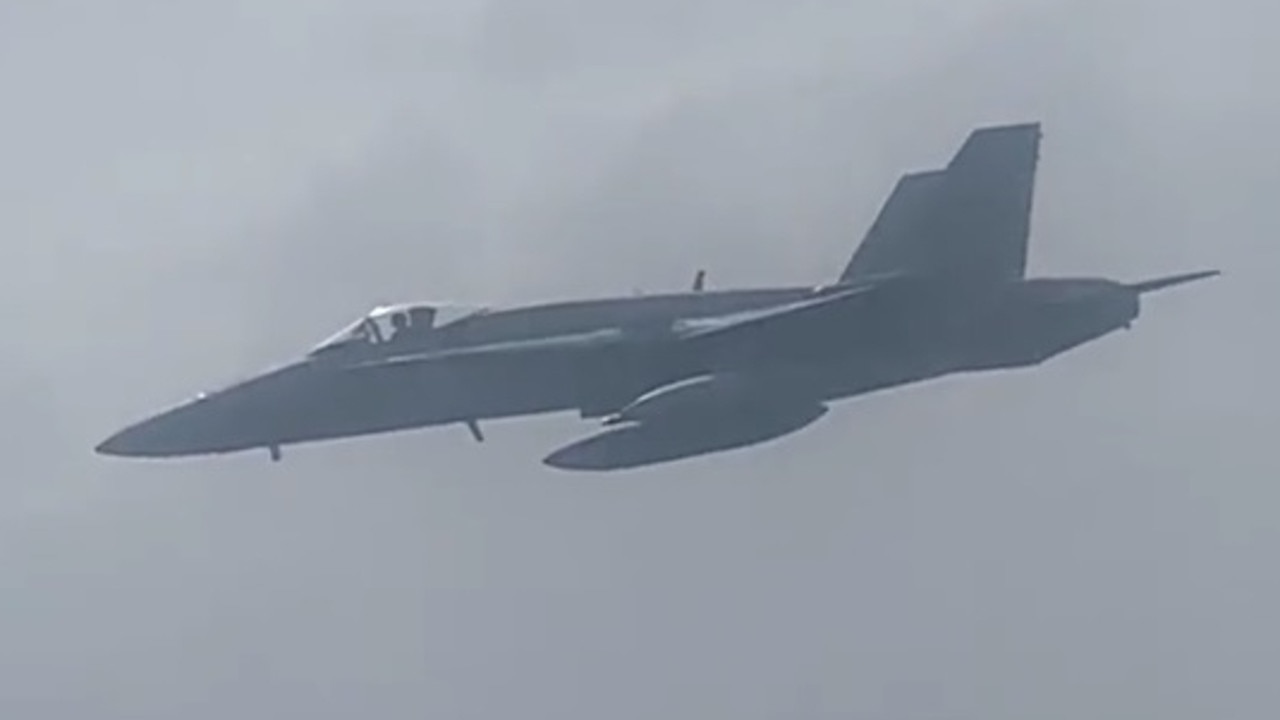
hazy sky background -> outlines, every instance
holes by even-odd
[[[700,718],[1269,718],[1280,712],[1277,407],[1280,145],[1273,4],[1258,2],[983,0],[820,2],[816,0],[438,0],[12,2],[0,4],[0,300],[10,310],[0,388],[0,715],[18,718]],[[836,275],[899,172],[942,163],[976,122],[1043,119],[1045,131],[1031,262],[1035,274],[1101,274],[1125,280],[1216,265],[1222,279],[1152,299],[1137,326],[1031,372],[949,380],[847,403],[809,431],[763,447],[615,476],[564,474],[540,466],[543,454],[590,428],[566,417],[496,424],[480,446],[458,428],[296,449],[275,465],[263,454],[157,464],[106,461],[89,451],[107,432],[158,407],[299,352],[380,301],[423,297],[494,303],[684,287],[702,266],[715,286],[824,281]]]

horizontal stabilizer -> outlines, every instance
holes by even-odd
[[[1206,270],[1163,277],[1129,284],[1130,288],[1140,293],[1147,293],[1187,283],[1220,275],[1220,270]]]

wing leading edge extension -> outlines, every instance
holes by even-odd
[[[849,288],[836,287],[825,290],[817,290],[812,297],[766,309],[724,318],[711,323],[685,327],[679,331],[679,342],[686,348],[699,352],[730,352],[758,346],[783,346],[794,343],[803,344],[814,338],[828,336],[833,328],[848,328],[865,300],[878,289],[875,285],[861,285]]]

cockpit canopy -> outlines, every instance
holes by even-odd
[[[347,348],[367,348],[385,345],[389,347],[402,344],[413,346],[427,343],[440,332],[450,327],[457,327],[468,319],[489,312],[488,307],[451,303],[405,303],[377,307],[361,318],[316,346],[308,355],[313,356]]]

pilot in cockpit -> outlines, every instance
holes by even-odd
[[[402,335],[406,336],[410,325],[408,312],[395,312],[391,317],[392,331],[389,340],[394,341],[398,339],[403,339]]]

